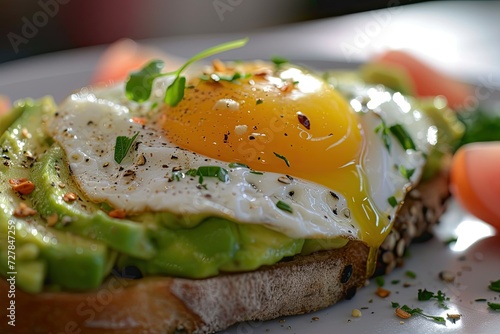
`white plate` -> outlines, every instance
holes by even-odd
[[[385,288],[391,290],[391,295],[384,300],[375,295],[376,286],[373,282],[359,291],[353,299],[314,313],[269,321],[241,323],[224,332],[230,334],[253,333],[373,333],[443,333],[460,331],[464,333],[497,333],[500,320],[500,311],[490,311],[485,302],[475,302],[476,299],[483,298],[500,304],[500,294],[487,289],[489,282],[500,279],[500,236],[495,236],[494,229],[465,213],[453,200],[436,232],[437,237],[429,242],[410,246],[411,254],[404,267],[396,270],[385,278]],[[103,48],[98,47],[59,53],[13,62],[0,65],[0,93],[15,99],[26,97],[37,98],[50,93],[59,101],[65,96],[89,82],[92,71]],[[426,313],[446,317],[447,312],[461,314],[462,318],[455,322],[447,320],[445,326],[419,316],[404,320],[395,316],[391,301],[423,309]],[[448,310],[440,308],[433,301],[421,302],[417,300],[417,289],[427,289],[434,292],[441,290],[449,297]],[[193,42],[171,40],[165,43],[159,40],[152,43],[169,50],[176,50],[180,56],[191,55]],[[437,277],[442,270],[448,270],[456,275],[454,283],[445,283]],[[239,36],[220,36],[212,39],[204,39],[201,48]],[[251,58],[259,51],[254,50],[250,53],[233,53],[235,58]],[[458,241],[451,247],[444,245],[443,241],[456,236]],[[352,309],[361,309],[362,315],[359,319],[351,316]],[[409,270],[418,276],[413,280],[404,274]],[[334,67],[346,64],[331,62],[327,66]],[[269,50],[261,57],[269,57]],[[395,280],[399,280],[399,284],[391,284]],[[409,283],[410,287],[403,287],[404,283]]]

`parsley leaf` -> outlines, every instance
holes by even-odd
[[[382,287],[385,285],[385,280],[383,276],[377,276],[376,278],[375,276],[375,281],[377,285],[377,286]]]
[[[399,168],[401,175],[410,181],[410,180],[413,175],[415,171],[415,169],[407,169],[405,166],[401,165],[400,164]]]
[[[126,95],[128,99],[138,102],[143,102],[149,99],[152,89],[154,79],[163,76],[174,75],[174,80],[170,86],[168,86],[165,95],[165,103],[171,106],[175,106],[183,99],[186,80],[181,74],[188,66],[197,61],[223,52],[242,47],[248,42],[248,38],[237,40],[221,44],[207,49],[197,54],[190,59],[176,71],[165,73],[160,73],[164,66],[164,62],[160,60],[154,60],[138,71],[131,74],[126,84]],[[243,76],[239,74],[238,78]]]
[[[489,307],[490,308],[495,311],[500,310],[500,305],[499,303],[495,303],[489,302],[487,303]]]
[[[415,279],[417,276],[415,272],[409,270],[408,269],[405,273],[406,276],[410,278]]]
[[[398,307],[412,315],[420,315],[426,318],[433,320],[438,323],[441,324],[446,324],[446,322],[445,318],[438,316],[434,316],[423,313],[423,310],[419,308],[415,308],[413,309],[406,305],[400,306],[400,304],[396,302],[392,302],[391,304],[393,308],[398,308]]]
[[[199,176],[199,184],[203,183],[203,177],[217,177],[220,181],[224,182],[228,182],[229,181],[229,177],[228,170],[218,166],[201,166],[196,169],[191,169],[186,172],[186,175],[193,176]]]
[[[398,203],[395,197],[393,196],[392,196],[388,198],[388,202],[393,208],[397,206],[398,204]]]
[[[490,282],[489,289],[496,292],[500,292],[500,280],[496,280],[498,281],[494,281]]]
[[[116,139],[114,156],[114,160],[119,164],[121,163],[129,151],[133,143],[136,139],[140,132],[136,132],[134,136],[131,138],[124,136],[118,136]]]
[[[444,309],[448,309],[448,307],[445,302],[449,300],[445,293],[444,293],[440,290],[436,293],[426,290],[419,289],[418,292],[418,300],[421,301],[427,301],[432,299],[436,300],[438,305]]]
[[[276,206],[280,209],[284,211],[286,211],[290,213],[293,213],[293,210],[291,206],[287,203],[282,201],[278,201],[276,204]]]
[[[383,142],[388,151],[390,151],[391,143],[391,139],[389,135],[390,133],[390,131],[386,124],[384,120],[382,120],[382,123],[378,125],[375,129],[375,132],[381,135]]]
[[[411,149],[415,150],[417,148],[416,147],[412,139],[403,126],[399,124],[396,124],[389,127],[390,132],[397,138],[399,142],[405,150]]]

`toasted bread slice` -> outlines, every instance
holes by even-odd
[[[9,326],[6,321],[0,322],[1,333],[174,333],[210,333],[222,330],[238,322],[250,320],[266,320],[284,316],[306,313],[330,306],[344,299],[350,299],[366,281],[366,265],[369,248],[360,241],[351,241],[341,249],[319,252],[305,256],[297,256],[252,272],[222,275],[212,278],[197,280],[166,277],[154,277],[132,280],[112,276],[96,291],[82,293],[60,292],[49,292],[33,295],[16,290],[16,315],[18,320],[15,327]],[[401,265],[405,249],[412,241],[427,237],[433,224],[437,222],[446,205],[446,200],[449,196],[447,174],[443,173],[411,190],[399,213],[392,232],[380,249],[377,274],[386,273],[395,267]],[[9,284],[4,280],[0,280],[0,294],[6,296]],[[1,308],[6,311],[7,305],[3,297]]]

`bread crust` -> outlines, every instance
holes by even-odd
[[[323,308],[343,299],[354,296],[356,289],[364,285],[368,247],[360,241],[351,241],[341,249],[316,253],[308,256],[297,256],[292,259],[248,273],[230,274],[200,280],[155,277],[136,280],[128,280],[114,276],[110,277],[99,290],[85,293],[49,292],[33,295],[20,291],[16,293],[17,322],[15,327],[8,326],[4,320],[1,325],[1,333],[114,333],[118,334],[141,333],[209,333],[224,329],[237,322],[248,320],[265,320],[283,316],[304,313]],[[0,293],[6,295],[8,286],[3,279],[0,283]]]
[[[58,292],[49,292],[33,295],[16,290],[16,327],[9,326],[6,321],[0,322],[0,333],[89,333],[94,334],[113,333],[117,334],[148,333],[210,333],[222,330],[238,322],[254,320],[266,320],[283,316],[306,313],[330,306],[342,300],[353,297],[357,289],[363,286],[366,280],[366,264],[369,248],[360,241],[351,241],[340,249],[319,252],[305,256],[299,255],[253,272],[221,275],[211,278],[198,280],[166,277],[150,277],[131,281],[112,274],[98,290],[84,293]],[[386,241],[380,248],[377,272],[386,273],[394,268],[401,252],[398,248],[399,240],[405,240],[404,249],[415,239],[422,237],[439,218],[444,209],[449,194],[446,173],[443,173],[414,189],[401,209],[391,234],[399,234],[399,239],[389,245]],[[388,266],[382,259],[387,252],[395,253],[396,263]],[[6,297],[9,286],[3,278],[0,282],[0,294]],[[4,313],[8,305],[6,298],[1,298],[0,307]]]

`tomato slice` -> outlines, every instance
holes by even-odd
[[[0,96],[0,115],[1,115],[9,111],[11,107],[9,98],[5,96],[1,95]]]
[[[453,157],[451,171],[451,190],[456,199],[471,213],[500,230],[500,142],[485,142],[468,144],[460,148]]]
[[[99,61],[91,83],[95,85],[101,85],[126,80],[131,71],[137,70],[153,59],[159,59],[165,61],[165,70],[169,71],[177,69],[183,62],[178,58],[174,56],[166,54],[156,49],[141,45],[129,39],[122,39],[110,45],[105,51]]]
[[[472,87],[461,82],[455,80],[440,72],[413,56],[406,52],[395,50],[390,50],[374,60],[375,63],[380,63],[393,66],[402,69],[408,73],[412,80],[414,85],[416,95],[420,97],[443,95],[447,100],[450,107],[454,109],[466,109],[471,107],[469,100],[473,95]]]

